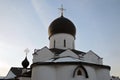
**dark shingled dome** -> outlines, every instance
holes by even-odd
[[[50,25],[48,30],[49,36],[50,37],[55,34],[60,33],[66,33],[72,35],[74,37],[75,37],[76,31],[76,29],[73,23],[68,19],[62,16],[58,18],[53,21]]]
[[[27,68],[29,65],[29,60],[28,62],[27,57],[23,60],[22,64],[23,68]]]

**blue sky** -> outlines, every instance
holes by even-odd
[[[76,40],[76,49],[86,52],[90,50],[92,50],[101,57],[103,58],[104,64],[110,65],[112,69],[111,70],[111,75],[113,75],[120,76],[120,62],[119,64],[120,58],[119,59],[120,53],[120,4],[120,0],[0,0],[0,75],[6,75],[10,67],[14,66],[18,67],[21,66],[21,63],[25,56],[24,50],[27,48],[31,49],[29,55],[28,53],[28,58],[31,63],[32,61],[32,54],[34,49],[39,49],[45,46],[49,46],[48,31],[48,27],[49,25],[52,21],[60,16],[60,12],[58,9],[61,5],[62,3],[66,11],[64,12],[64,16],[71,20],[75,25],[77,29]]]

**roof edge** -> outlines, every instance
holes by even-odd
[[[63,65],[81,65],[79,64],[90,66],[88,65],[93,66],[97,66],[108,69],[109,69],[110,71],[111,67],[107,65],[103,65],[91,63],[83,62],[36,62],[38,63],[34,63],[31,65],[31,69],[32,68],[39,65],[60,65],[58,64]]]

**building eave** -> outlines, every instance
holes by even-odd
[[[33,63],[31,66],[32,69],[33,67],[41,65],[41,66],[44,65],[82,65],[91,66],[98,67],[105,68],[110,70],[111,68],[111,67],[107,65],[103,65],[91,63],[83,62],[35,62],[37,63]]]

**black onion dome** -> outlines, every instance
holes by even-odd
[[[29,65],[29,61],[27,60],[27,56],[22,62],[22,64],[23,68],[27,68]]]
[[[50,37],[55,34],[60,33],[65,33],[70,34],[75,37],[76,31],[76,29],[73,23],[68,19],[62,16],[58,18],[53,21],[50,25],[48,30],[49,36]]]

